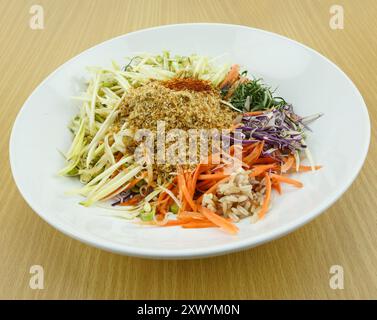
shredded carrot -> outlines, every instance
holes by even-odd
[[[220,89],[224,88],[225,87],[229,87],[236,81],[239,76],[239,74],[240,66],[236,64],[233,64],[230,70],[223,81],[220,85]]]
[[[278,192],[279,194],[283,194],[282,193],[281,185],[279,181],[274,181],[272,184],[272,188]]]
[[[290,184],[298,188],[302,188],[303,186],[303,184],[299,181],[289,178],[288,177],[276,174],[271,174],[271,178],[277,181],[285,183]]]
[[[228,148],[230,149],[228,150],[230,155],[233,155],[235,150],[235,145],[234,144]]]
[[[181,211],[188,210],[187,206],[188,208],[187,202],[185,198],[183,198],[181,202],[181,207],[178,212],[179,214]]]
[[[203,214],[202,214],[198,212],[187,211],[183,211],[177,215],[179,219],[190,218],[198,220],[206,220],[206,219]]]
[[[264,218],[265,215],[268,209],[271,195],[271,181],[270,177],[266,172],[265,174],[266,192],[266,193],[262,207],[258,214],[258,215],[260,219]]]
[[[114,159],[115,157],[115,162],[119,162],[123,156],[124,155],[120,152],[119,152],[115,155]]]
[[[163,203],[169,200],[170,199],[171,199],[170,195],[166,192],[165,191],[161,192],[159,196],[158,201]],[[172,190],[174,186],[175,185],[170,185],[168,188],[168,190]]]
[[[132,198],[124,202],[120,203],[119,202],[119,206],[128,206],[137,204],[142,198],[140,195],[137,195]]]
[[[224,174],[220,173],[216,174],[209,174],[199,175],[198,180],[219,180],[229,176],[229,175]]]
[[[281,172],[285,173],[286,172],[292,167],[295,161],[294,157],[291,154],[286,160],[282,166],[281,167]]]
[[[216,184],[218,182],[215,180],[205,180],[201,183],[198,183],[196,187],[196,190],[200,192],[200,193],[204,193],[210,188]]]
[[[123,154],[119,152],[115,155],[114,160],[116,161],[114,162],[119,162],[123,156]],[[111,178],[115,178],[113,177],[117,176],[120,171],[119,167],[118,169],[113,172],[110,177]]]
[[[159,194],[157,201],[156,208],[156,209],[158,213],[162,214],[166,214],[167,212],[167,206],[168,206],[172,199],[167,192],[163,191]],[[167,187],[168,190],[174,191],[174,189],[177,189],[175,185],[176,179],[176,177]]]
[[[253,166],[252,171],[249,175],[251,177],[256,177],[262,174],[268,170],[276,168],[276,165],[274,164],[268,164],[264,165],[259,165]]]
[[[133,179],[130,183],[129,182],[126,188],[127,190],[132,188],[139,182],[143,179],[144,179],[147,174],[146,172],[143,172],[141,176],[141,177]]]
[[[198,177],[199,176],[202,164],[199,164],[196,168],[193,174],[193,176],[191,181],[192,185],[191,183],[191,188],[195,193],[195,188],[197,183]],[[195,194],[190,195],[193,197],[194,195]]]
[[[147,174],[146,172],[143,172],[139,178],[136,178],[124,186],[122,186],[117,189],[101,199],[103,201],[107,200],[124,191],[128,190],[132,188],[139,182],[144,179]]]
[[[117,170],[114,171],[110,176],[111,179],[117,176],[119,173],[120,172],[118,168]]]
[[[263,114],[263,111],[255,111],[253,112],[247,112],[242,115],[246,116],[255,116]]]
[[[166,226],[177,226],[192,222],[194,222],[196,221],[192,218],[186,217],[188,218],[184,218],[180,219],[182,218],[175,220],[171,220],[167,221],[167,223],[163,225]]]
[[[203,180],[201,181],[196,184],[196,187],[197,189],[202,188],[206,188],[207,186],[207,189],[212,185],[216,183],[216,181],[210,180]]]
[[[206,194],[213,193],[217,188],[220,184],[224,183],[230,179],[230,177],[225,177],[225,178],[219,181],[214,185],[207,190],[204,194]],[[199,197],[197,201],[199,202],[197,203],[201,203],[203,196],[203,195]]]
[[[250,165],[254,163],[260,156],[263,150],[264,142],[263,140],[262,142],[258,143],[258,145],[254,148],[250,154],[243,159],[244,162]]]
[[[299,168],[298,172],[305,172],[312,171],[312,167],[310,166],[300,165]],[[315,168],[313,169],[318,170],[322,168],[322,166],[320,165],[318,165],[313,167]]]
[[[270,157],[261,157],[253,162],[255,163],[253,164],[266,164],[277,163],[277,160]]]
[[[223,163],[221,164],[220,164],[212,169],[208,172],[205,174],[209,173],[208,174],[214,173],[223,172],[225,167],[227,166],[225,165],[227,164]]]
[[[210,221],[224,230],[231,234],[235,234],[239,231],[238,227],[234,225],[234,224],[205,207],[199,206],[199,211]]]
[[[196,211],[196,205],[191,196],[187,188],[185,180],[184,173],[182,173],[178,175],[178,184],[181,191],[182,189],[182,194],[183,198],[189,204],[193,211]]]
[[[192,184],[192,178],[190,173],[186,171],[185,176],[186,187],[189,193],[191,199],[193,196],[195,191],[195,187]]]
[[[242,151],[242,152],[246,154],[247,153],[251,152],[258,144],[259,143],[253,143],[245,146],[243,146]]]
[[[189,222],[182,225],[182,228],[204,228],[217,227],[219,226],[210,221],[192,221],[194,222]]]

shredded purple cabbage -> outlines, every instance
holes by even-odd
[[[292,153],[296,151],[304,150],[307,146],[303,143],[305,136],[305,130],[310,130],[307,125],[309,123],[319,118],[321,114],[316,115],[303,118],[294,113],[292,105],[287,105],[267,111],[260,115],[254,116],[244,116],[241,121],[242,126],[236,129],[241,131],[244,139],[240,140],[230,136],[230,140],[233,142],[245,144],[253,143],[259,141],[264,141],[265,143],[263,153],[264,156],[272,156],[276,150]]]

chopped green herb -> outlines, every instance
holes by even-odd
[[[154,206],[151,211],[145,212],[147,211],[142,210],[140,214],[140,219],[145,222],[150,221],[152,221],[155,214],[156,209],[155,208]]]
[[[231,97],[230,102],[237,110],[244,112],[249,112],[254,111],[265,110],[269,109],[273,107],[277,107],[286,105],[285,99],[278,97],[274,97],[272,92],[269,87],[262,83],[262,79],[255,79],[240,84],[237,86],[234,92]]]
[[[177,214],[179,210],[179,208],[177,204],[175,203],[171,205],[170,208],[170,212],[174,213],[172,214]]]

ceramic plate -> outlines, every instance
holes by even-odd
[[[135,32],[120,36],[92,47],[68,61],[51,74],[37,87],[24,104],[15,121],[10,140],[10,157],[12,170],[17,186],[27,202],[44,220],[67,235],[94,246],[122,254],[154,258],[191,258],[217,255],[252,247],[284,235],[309,222],[336,201],[352,183],[361,168],[367,153],[370,137],[370,124],[367,109],[361,95],[350,79],[333,63],[315,51],[297,42],[276,34],[243,26],[218,24],[182,24],[164,26]],[[167,48],[178,55],[195,53],[215,56],[226,53],[230,62],[237,63],[249,71],[250,75],[263,78],[266,83],[278,89],[278,93],[294,105],[295,111],[302,116],[323,112],[324,116],[310,126],[313,131],[307,140],[316,163],[324,165],[322,170],[301,175],[300,180],[305,184],[303,189],[285,188],[283,196],[274,195],[271,209],[263,220],[253,225],[247,218],[239,223],[240,233],[234,236],[222,232],[216,228],[187,230],[177,227],[164,228],[143,226],[109,216],[108,209],[97,207],[84,207],[79,204],[80,198],[65,195],[65,191],[80,184],[76,179],[59,177],[56,173],[65,164],[59,150],[67,150],[72,138],[67,126],[71,118],[77,111],[77,103],[70,98],[83,89],[87,65],[110,65],[111,60],[124,61],[124,57],[142,51],[157,53]]]

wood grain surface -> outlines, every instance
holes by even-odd
[[[377,50],[376,33],[377,1],[373,0],[212,0],[137,0],[133,1],[99,0],[56,0],[10,1],[0,0],[0,51],[0,102],[1,186],[0,195],[0,298],[43,299],[77,298],[132,299],[260,299],[377,298],[377,214],[377,162],[376,133],[375,128],[377,116]],[[162,261],[131,258],[102,251],[71,239],[52,228],[30,209],[17,190],[10,172],[8,154],[9,136],[13,122],[24,101],[38,84],[57,67],[80,52],[104,40],[135,30],[158,25],[184,22],[220,22],[246,25],[275,32],[297,40],[315,49],[335,62],[348,74],[358,87],[367,103],[372,123],[372,139],[368,157],[360,175],[340,200],[317,219],[288,236],[253,249],[220,257],[188,261]],[[32,30],[29,26],[30,8],[35,3],[44,7],[45,25],[44,30]],[[330,7],[334,4],[343,5],[345,16],[343,30],[333,30],[329,27]],[[32,290],[29,286],[31,265],[43,265],[45,281],[43,290]],[[330,269],[331,265],[341,265],[344,269],[344,290],[334,290],[329,287]]]

